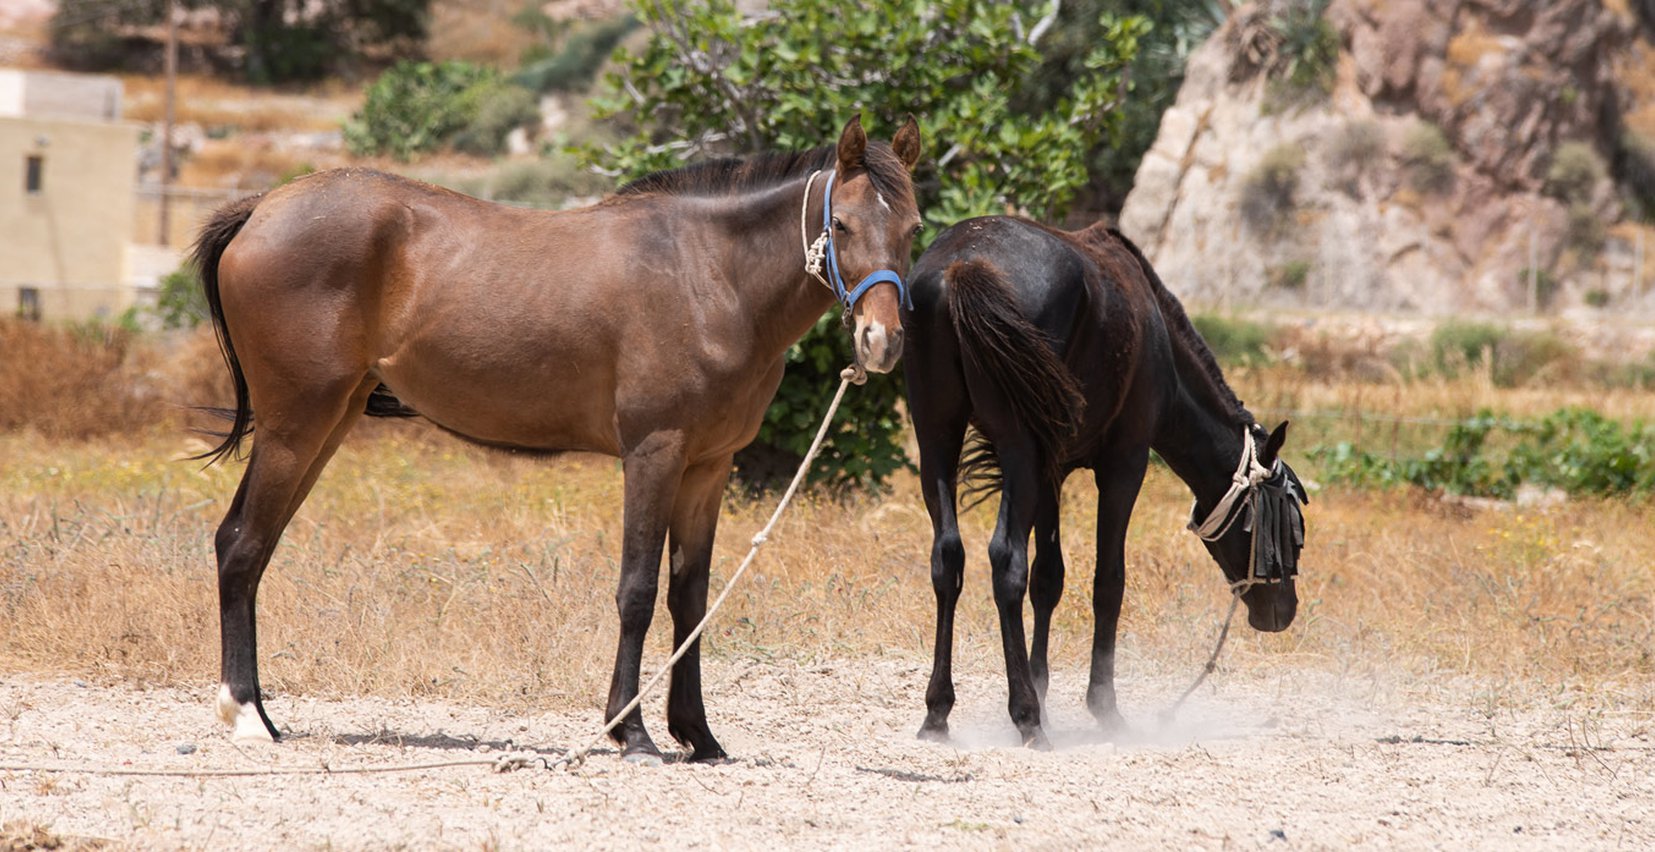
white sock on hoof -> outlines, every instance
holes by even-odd
[[[217,707],[219,718],[233,729],[232,737],[234,741],[249,742],[273,742],[273,738],[261,718],[257,708],[252,702],[238,704],[233,698],[227,685],[221,684],[217,699]]]

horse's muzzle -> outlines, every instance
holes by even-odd
[[[1288,629],[1296,616],[1297,598],[1292,586],[1272,584],[1256,586],[1242,596],[1247,605],[1249,625],[1260,632],[1278,632]]]
[[[901,357],[903,346],[903,331],[901,327],[889,328],[879,321],[870,321],[856,329],[854,342],[859,363],[870,373],[888,373],[893,370]]]

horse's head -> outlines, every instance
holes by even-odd
[[[1284,630],[1293,622],[1297,604],[1295,578],[1305,530],[1301,506],[1308,502],[1302,483],[1279,455],[1289,426],[1285,421],[1266,437],[1263,428],[1254,423],[1249,429],[1247,447],[1236,479],[1247,478],[1251,483],[1214,523],[1223,524],[1212,538],[1202,534],[1207,547],[1247,607],[1249,624],[1259,631],[1273,632]],[[1208,517],[1210,522],[1219,513],[1216,506]],[[1249,452],[1255,455],[1251,464],[1246,456]]]
[[[889,143],[869,141],[857,116],[846,125],[838,142],[836,167],[828,185],[824,229],[828,237],[824,272],[847,308],[846,323],[851,326],[856,365],[874,373],[891,372],[902,354],[903,338],[900,312],[907,295],[905,279],[910,267],[913,242],[922,224],[910,176],[921,154],[921,135],[912,115]]]

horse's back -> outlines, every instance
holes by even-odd
[[[945,295],[947,267],[955,263],[985,263],[994,268],[1025,317],[1047,335],[1061,352],[1066,345],[1073,320],[1080,314],[1087,300],[1086,286],[1088,261],[1075,247],[1055,232],[1027,220],[997,216],[965,220],[945,230],[920,259],[915,271],[913,289],[916,307],[929,306],[935,314],[946,316],[948,310]]]
[[[915,267],[913,291],[921,333],[912,339],[914,347],[958,347],[948,292],[950,269],[961,263],[982,265],[991,270],[1024,317],[1054,350],[1078,384],[1085,401],[1085,415],[1069,460],[1084,464],[1099,446],[1143,441],[1165,401],[1155,377],[1170,369],[1170,345],[1157,308],[1154,291],[1136,254],[1118,233],[1100,226],[1066,233],[1025,220],[1009,217],[986,217],[962,222],[941,233]],[[963,376],[959,386],[980,397],[984,394],[983,384]],[[987,399],[972,399],[974,411],[996,403]]]

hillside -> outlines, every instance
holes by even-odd
[[[1655,308],[1655,228],[1655,53],[1651,25],[1623,0],[1564,0],[1543,4],[1509,0],[1333,0],[1324,16],[1338,42],[1324,96],[1283,96],[1282,72],[1294,42],[1269,4],[1243,7],[1191,58],[1176,104],[1164,115],[1156,142],[1141,164],[1121,217],[1122,229],[1141,243],[1162,274],[1197,302],[1445,313],[1587,306],[1623,311]]]

